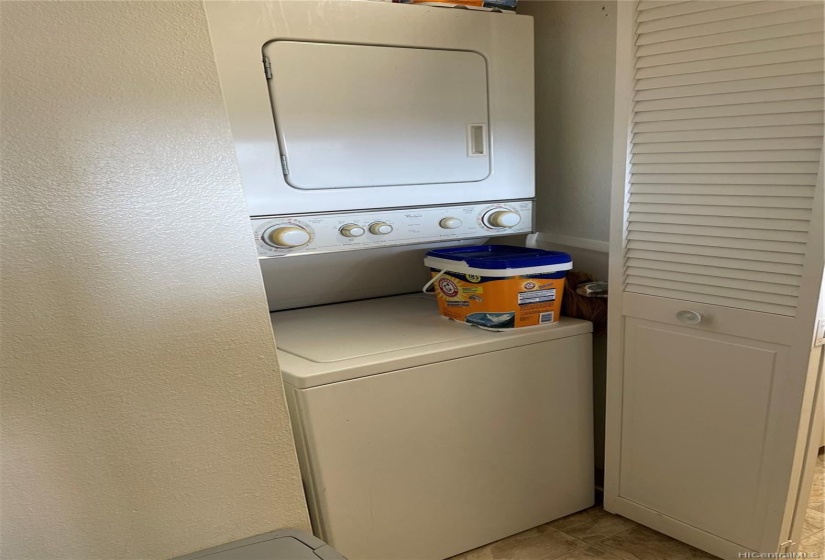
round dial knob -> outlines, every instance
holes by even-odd
[[[369,230],[371,234],[378,235],[385,235],[390,233],[394,230],[392,226],[384,222],[375,222],[369,226]]]
[[[521,219],[520,215],[516,212],[502,208],[498,208],[490,211],[485,214],[482,221],[487,227],[494,228],[507,228],[512,227],[520,223]]]
[[[440,220],[439,224],[441,228],[446,229],[456,229],[462,226],[462,222],[460,219],[452,217],[447,217]]]
[[[357,237],[364,236],[365,232],[364,228],[356,224],[348,224],[341,227],[339,231],[343,236],[348,237]]]
[[[303,246],[309,242],[311,238],[310,233],[305,229],[299,226],[276,226],[264,232],[263,240],[270,246],[282,248],[290,248]]]

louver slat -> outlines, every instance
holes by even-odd
[[[794,3],[781,1],[769,3],[777,6],[777,12],[752,15],[744,15],[740,17],[708,22],[703,24],[680,27],[660,31],[638,32],[636,44],[641,45],[664,42],[675,42],[679,40],[691,39],[720,34],[731,34],[737,31],[751,31],[791,23],[808,21],[818,18],[822,18],[822,6],[814,2],[805,7],[799,8]],[[793,9],[782,9],[784,5],[790,4]],[[734,8],[749,8],[752,4]]]
[[[818,167],[818,162],[780,162],[758,163],[750,162],[740,163],[732,162],[730,163],[703,163],[681,164],[672,163],[652,164],[637,164],[631,166],[631,173],[640,174],[664,173],[671,174],[714,174],[718,173],[725,174],[749,173],[756,174],[816,174]]]
[[[798,231],[766,230],[732,227],[708,226],[700,226],[684,224],[638,222],[628,225],[628,238],[635,232],[650,232],[657,235],[678,234],[684,234],[694,236],[704,235],[728,238],[735,238],[771,241],[784,241],[802,243],[807,243],[807,233]]]
[[[759,218],[749,218],[711,215],[669,214],[652,212],[648,213],[632,211],[629,220],[634,223],[672,224],[719,227],[740,228],[769,231],[805,232],[806,236],[809,228],[809,220],[775,219],[767,220]]]
[[[639,154],[670,153],[679,154],[694,153],[733,152],[746,152],[766,150],[775,150],[779,151],[792,150],[812,150],[819,151],[823,143],[822,137],[811,137],[783,138],[770,139],[727,140],[696,142],[680,142],[638,143],[634,146],[634,153]]]
[[[662,204],[673,205],[704,206],[730,206],[742,208],[756,207],[769,208],[785,208],[810,210],[812,202],[811,197],[766,197],[751,195],[742,196],[715,194],[710,195],[696,194],[676,194],[672,193],[660,194],[630,193],[630,203]]]
[[[645,184],[633,184],[630,195],[641,194],[670,194],[732,196],[738,195],[743,196],[782,197],[801,198],[812,199],[814,188],[809,186],[741,185],[687,184],[683,185],[677,184],[667,184],[663,185],[643,183]]]
[[[698,295],[700,294],[721,297],[726,297],[738,299],[744,299],[757,298],[766,303],[795,306],[796,296],[772,293],[766,291],[760,292],[744,288],[749,284],[743,281],[741,287],[730,288],[712,284],[703,284],[696,282],[677,281],[647,277],[641,277],[629,276],[627,280],[629,284],[652,287],[694,292]]]
[[[637,79],[637,89],[642,90],[730,81],[810,73],[815,73],[822,69],[821,58],[812,60],[808,59],[775,64],[768,64],[756,66],[699,72],[692,72],[681,74],[675,73],[658,77]]]
[[[644,90],[636,90],[634,97],[634,101],[640,101],[666,99],[685,97],[706,96],[715,94],[736,93],[749,93],[753,95],[764,90],[779,89],[793,87],[815,86],[823,84],[823,74],[819,71],[801,74],[790,74],[774,77],[743,79],[669,87],[662,87]]]
[[[794,61],[817,60],[822,58],[821,44],[807,47],[728,57],[719,57],[711,59],[638,68],[636,75],[637,79],[667,76],[688,73],[708,72],[726,69],[744,68],[769,64],[779,64]]]
[[[820,3],[792,1],[641,3],[637,15],[636,66],[625,258],[625,291],[788,316],[795,315],[823,138],[823,7]]]
[[[797,150],[789,149],[772,151],[766,150],[747,150],[731,152],[726,151],[704,152],[691,152],[679,153],[673,152],[653,154],[640,153],[633,156],[632,163],[692,163],[717,162],[818,162],[820,150]]]
[[[745,239],[729,237],[660,233],[630,231],[627,237],[628,241],[668,242],[672,244],[692,245],[701,244],[705,246],[716,246],[721,248],[740,249],[745,249],[793,254],[804,255],[806,247],[805,243],[794,243],[779,241],[768,241],[760,239]]]
[[[640,270],[672,271],[683,276],[692,275],[704,275],[727,279],[739,279],[767,283],[785,287],[789,286],[794,287],[799,287],[799,278],[792,274],[785,274],[769,272],[759,272],[751,270],[744,270],[691,263],[687,264],[667,261],[654,261],[641,258],[628,258],[628,265]]]
[[[691,253],[665,252],[637,249],[628,249],[627,254],[628,258],[639,258],[648,260],[727,268],[739,270],[748,270],[798,276],[801,274],[802,266],[790,263],[779,263],[768,261],[760,256],[760,260],[734,259],[727,257],[721,257],[702,255],[695,255]]]
[[[648,133],[636,133],[632,139],[636,145],[646,143],[662,143],[682,141],[713,141],[724,140],[786,138],[793,138],[812,137],[822,139],[823,126],[819,124],[812,125],[790,126],[755,127],[736,129],[718,129],[672,132]]]
[[[641,22],[668,17],[715,9],[718,7],[724,7],[752,2],[757,0],[721,0],[714,2],[703,2],[705,3],[682,1],[671,2],[663,1],[653,1],[641,0],[638,5],[639,12],[637,21]]]
[[[649,21],[639,21],[637,33],[649,36],[653,32],[671,29],[675,32],[673,36],[680,37],[680,33],[676,29],[696,25],[702,25],[701,31],[705,32],[710,29],[722,29],[726,30],[735,29],[739,26],[761,25],[765,18],[749,18],[745,16],[755,16],[761,14],[767,14],[783,10],[799,8],[810,8],[813,4],[809,1],[784,0],[781,4],[774,2],[754,2],[729,6],[716,6],[716,10],[707,10],[661,18]],[[722,22],[733,19],[738,20],[730,26],[725,26]],[[694,29],[686,30],[687,36],[693,35]],[[784,16],[793,18],[795,14]]]
[[[632,183],[656,183],[665,184],[670,183],[693,184],[743,184],[766,185],[790,185],[811,186],[815,183],[816,175],[810,174],[774,173],[770,175],[766,172],[750,173],[743,172],[738,174],[734,173],[701,174],[693,173],[676,173],[672,170],[656,173],[641,173],[632,178]]]
[[[799,296],[799,287],[794,285],[778,284],[772,281],[764,282],[752,278],[742,279],[720,277],[716,275],[708,275],[691,272],[687,273],[658,269],[644,269],[645,276],[638,278],[630,278],[629,281],[635,283],[645,283],[644,278],[666,280],[705,285],[713,285],[740,290],[795,296]]]
[[[782,37],[795,36],[808,33],[821,33],[822,15],[818,14],[810,19],[772,25],[764,27],[706,35],[700,35],[683,39],[658,42],[650,42],[650,44],[638,43],[639,47],[635,53],[639,57],[657,54],[728,45],[753,41],[759,41]]]
[[[814,99],[821,100],[825,89],[821,86],[806,86],[801,87],[720,94],[715,94],[699,96],[670,98],[636,102],[635,111],[642,113],[671,109],[686,109],[696,107],[710,107],[725,106],[729,107],[741,104],[745,106],[768,102],[806,100]]]
[[[696,2],[689,2],[686,0],[640,0],[637,7],[638,10],[641,11],[649,9],[658,8],[675,4],[693,4]]]
[[[823,38],[821,33],[815,32],[774,38],[758,41],[751,41],[720,46],[693,49],[646,56],[636,60],[636,68],[642,68],[670,64],[744,55],[759,53],[769,53],[789,49],[822,45]]]

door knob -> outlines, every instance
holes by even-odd
[[[676,316],[677,320],[683,324],[688,325],[697,325],[701,323],[703,319],[702,315],[696,311],[686,310],[682,310],[678,312],[677,311]]]

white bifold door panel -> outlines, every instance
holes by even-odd
[[[796,514],[808,494],[801,487],[806,460],[815,450],[807,444],[816,379],[812,346],[817,302],[823,267],[821,166],[823,130],[823,3],[801,1],[645,1],[619,4],[613,218],[611,244],[611,315],[609,348],[606,507],[722,557],[737,558],[740,552],[785,552],[800,547],[801,519]]]
[[[412,185],[480,181],[490,174],[486,60],[477,52],[346,44],[276,41],[263,48],[273,75],[268,82],[287,183],[298,189],[325,189]]]

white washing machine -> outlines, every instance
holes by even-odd
[[[352,560],[443,559],[591,506],[594,501],[592,429],[591,323],[564,317],[557,325],[506,332],[490,332],[441,318],[434,299],[421,293],[279,312],[271,314],[315,534]]]

